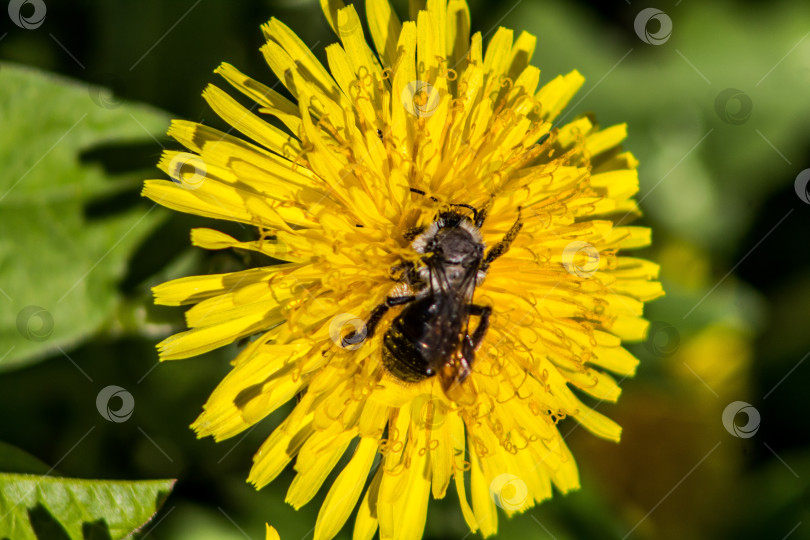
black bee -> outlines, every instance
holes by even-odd
[[[480,231],[487,213],[465,204],[452,204],[439,212],[430,226],[411,229],[405,235],[420,258],[420,264],[404,262],[391,270],[400,284],[388,298],[371,312],[364,333],[350,333],[342,339],[342,345],[346,347],[373,336],[377,325],[389,309],[396,306],[405,306],[393,321],[383,337],[382,358],[385,369],[404,382],[416,382],[439,374],[445,392],[449,394],[452,388],[461,385],[470,374],[476,351],[486,334],[492,308],[473,303],[474,288],[482,282],[492,262],[507,251],[522,227],[519,207],[517,220],[502,240],[486,251]],[[452,208],[466,208],[472,212],[472,219]],[[470,332],[470,316],[479,318],[477,326]],[[415,193],[425,194],[412,188]]]

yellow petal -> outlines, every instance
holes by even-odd
[[[388,0],[368,0],[366,3],[366,11],[369,28],[377,50],[383,62],[384,66],[390,68],[394,65],[397,55],[397,44],[402,25]]]
[[[249,285],[268,280],[276,272],[290,269],[294,265],[284,265],[285,269],[278,266],[267,268],[256,268],[232,273],[185,277],[169,281],[152,288],[156,304],[171,306],[175,306],[199,302],[226,292],[230,292],[236,287]]]
[[[258,332],[280,322],[282,319],[267,318],[263,312],[250,312],[238,318],[196,328],[176,334],[160,342],[157,346],[159,350],[161,360],[173,360],[187,358],[198,355],[229,344],[241,338]]]
[[[476,455],[471,455],[471,492],[473,503],[473,508],[477,522],[483,536],[486,537],[494,535],[497,531],[498,521],[496,506],[490,497],[489,483],[486,478],[483,471],[480,458]]]
[[[300,132],[300,117],[296,106],[283,96],[271,88],[245,75],[228,63],[223,63],[214,71],[219,74],[235,88],[258,103],[263,107],[262,112],[266,112],[275,116],[280,120],[295,134]]]
[[[536,37],[524,31],[519,36],[512,48],[508,65],[508,70],[506,74],[513,82],[517,79],[525,69],[529,67],[529,63],[533,55],[536,44]]]
[[[351,460],[341,472],[329,490],[318,514],[314,534],[315,540],[330,540],[340,531],[356,504],[363,489],[367,475],[377,452],[378,440],[371,438],[361,438]]]
[[[212,109],[225,121],[236,129],[268,149],[293,161],[300,156],[302,151],[299,141],[295,138],[286,134],[258,117],[233,99],[226,93],[214,85],[209,85],[203,93],[204,98]]]
[[[568,103],[584,82],[584,77],[577,71],[575,70],[564,76],[558,76],[541,88],[535,96],[542,106],[543,118],[550,121],[554,120]]]
[[[280,540],[280,537],[276,529],[268,524],[266,524],[266,540]]]
[[[329,430],[325,430],[316,433],[309,438],[300,451],[296,462],[296,467],[297,474],[290,485],[285,500],[289,504],[298,509],[312,499],[344,453],[350,442],[356,434],[352,431],[344,432],[333,432]],[[321,447],[320,451],[315,451],[314,447]],[[331,442],[327,445],[323,444],[326,440]]]
[[[619,145],[627,136],[627,128],[626,124],[619,124],[600,131],[587,137],[586,142],[586,148],[591,156],[596,156]]]
[[[335,33],[337,34],[338,30],[337,29],[338,25],[337,23],[338,17],[337,12],[346,6],[342,0],[320,0],[322,10],[327,20]]]
[[[371,540],[376,532],[378,527],[377,510],[377,500],[381,481],[383,473],[382,467],[378,467],[375,475],[366,492],[358,510],[353,533],[353,540]]]
[[[450,68],[455,70],[462,75],[466,66],[466,58],[467,52],[470,46],[470,13],[466,0],[449,0],[447,7],[446,46],[446,54]]]
[[[266,39],[274,41],[280,45],[290,57],[296,65],[300,65],[308,74],[313,82],[317,82],[323,88],[328,89],[334,85],[331,75],[323,66],[308,46],[287,26],[279,20],[274,17],[262,27]]]
[[[510,53],[512,49],[513,37],[513,31],[500,26],[493,36],[486,49],[483,68],[486,79],[485,91],[485,95],[495,90],[500,90],[502,81],[502,77],[506,75],[509,65]]]
[[[350,5],[338,11],[338,33],[351,63],[355,75],[362,80],[368,77],[372,77],[372,83],[367,83],[373,90],[374,102],[379,103],[379,97],[376,91],[376,82],[382,80],[381,68],[368,45],[363,33],[362,24],[353,5]]]
[[[258,489],[265,486],[278,476],[297,453],[307,438],[312,433],[311,426],[311,417],[310,421],[299,427],[293,422],[286,421],[281,424],[262,445],[253,458],[254,463],[247,481],[252,484]]]

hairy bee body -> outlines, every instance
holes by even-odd
[[[406,382],[417,382],[437,373],[459,346],[462,338],[463,322],[457,300],[451,294],[441,293],[426,295],[408,304],[394,320],[383,338],[382,360],[385,368],[393,375]]]
[[[503,239],[486,252],[480,231],[487,212],[468,205],[457,204],[449,206],[469,208],[473,213],[473,219],[453,210],[440,211],[430,225],[413,230],[411,247],[419,256],[419,263],[403,262],[391,271],[400,277],[394,279],[401,283],[395,295],[390,296],[372,312],[367,322],[364,335],[349,334],[342,340],[345,346],[374,335],[376,326],[391,308],[403,306],[382,337],[382,363],[387,372],[403,382],[414,383],[439,374],[444,391],[452,398],[454,390],[460,387],[471,373],[476,351],[486,334],[492,307],[474,304],[473,299],[476,286],[481,284],[492,261],[506,252],[522,226],[518,208],[518,219]],[[471,332],[470,317],[477,317],[478,321]]]

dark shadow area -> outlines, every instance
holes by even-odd
[[[41,503],[36,506],[28,509],[29,522],[37,539],[42,540],[70,540],[70,537],[62,526]]]
[[[259,236],[254,228],[227,221],[215,221],[198,216],[173,212],[148,235],[134,251],[127,266],[127,272],[120,284],[120,289],[126,293],[131,293],[146,279],[159,271],[182,254],[194,249],[201,260],[204,273],[219,273],[236,271],[268,264],[273,261],[262,254],[249,251],[228,249],[216,251],[205,250],[192,246],[190,238],[191,230],[198,227],[214,228],[241,241],[253,241]],[[140,199],[151,205],[152,201]]]
[[[808,245],[807,233],[810,229],[810,214],[807,210],[808,206],[798,198],[792,182],[779,182],[785,187],[761,203],[756,210],[754,223],[745,238],[741,241],[737,252],[731,257],[735,262],[745,258],[736,271],[738,276],[767,294],[782,286],[785,280],[792,279],[804,275],[810,265],[810,249]],[[768,234],[767,240],[762,243],[746,257],[747,252],[764,238]],[[806,163],[810,158],[809,153],[801,163]],[[786,218],[779,226],[773,229],[782,218]]]
[[[112,540],[108,525],[105,520],[101,519],[93,522],[86,522],[82,524],[82,538],[85,540]]]
[[[97,145],[82,152],[79,157],[80,161],[85,164],[94,164],[100,166],[109,178],[116,180],[123,175],[134,176],[138,178],[159,177],[164,175],[156,167],[162,151],[158,143],[147,141],[124,144],[117,143]],[[128,210],[143,201],[140,192],[142,185],[137,181],[122,186],[119,190],[100,196],[85,206],[85,217],[89,220],[111,217]]]
[[[753,403],[767,422],[763,421],[758,434],[780,455],[810,444],[810,418],[802,414],[783,414],[800,406],[810,380],[810,360],[804,356],[810,352],[810,336],[807,332],[807,307],[810,303],[810,276],[806,270],[810,265],[810,252],[807,235],[810,230],[810,207],[798,198],[791,183],[763,203],[750,231],[731,260],[745,259],[737,269],[738,276],[761,292],[769,305],[769,311],[762,334],[756,342],[754,377],[756,388],[754,395],[761,396],[760,400]],[[764,463],[774,458],[773,454],[761,444],[755,447],[757,462]],[[767,235],[767,239],[748,252]]]
[[[85,218],[87,221],[100,220],[113,217],[127,211],[144,202],[143,198],[141,197],[138,189],[126,189],[95,198],[84,206]],[[144,205],[145,210],[149,207]]]
[[[130,173],[142,170],[146,172],[152,171],[156,175],[163,175],[157,170],[156,166],[162,153],[162,149],[158,142],[146,140],[142,142],[121,144],[121,143],[97,145],[83,151],[80,155],[80,162],[85,163],[93,163],[101,165],[106,173],[111,176],[121,174]],[[169,143],[168,139],[160,142]]]

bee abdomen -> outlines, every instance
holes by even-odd
[[[404,382],[419,382],[435,374],[430,368],[423,354],[419,349],[420,344],[408,339],[398,327],[395,321],[391,328],[387,331],[383,339],[382,356],[383,366],[393,375]]]

